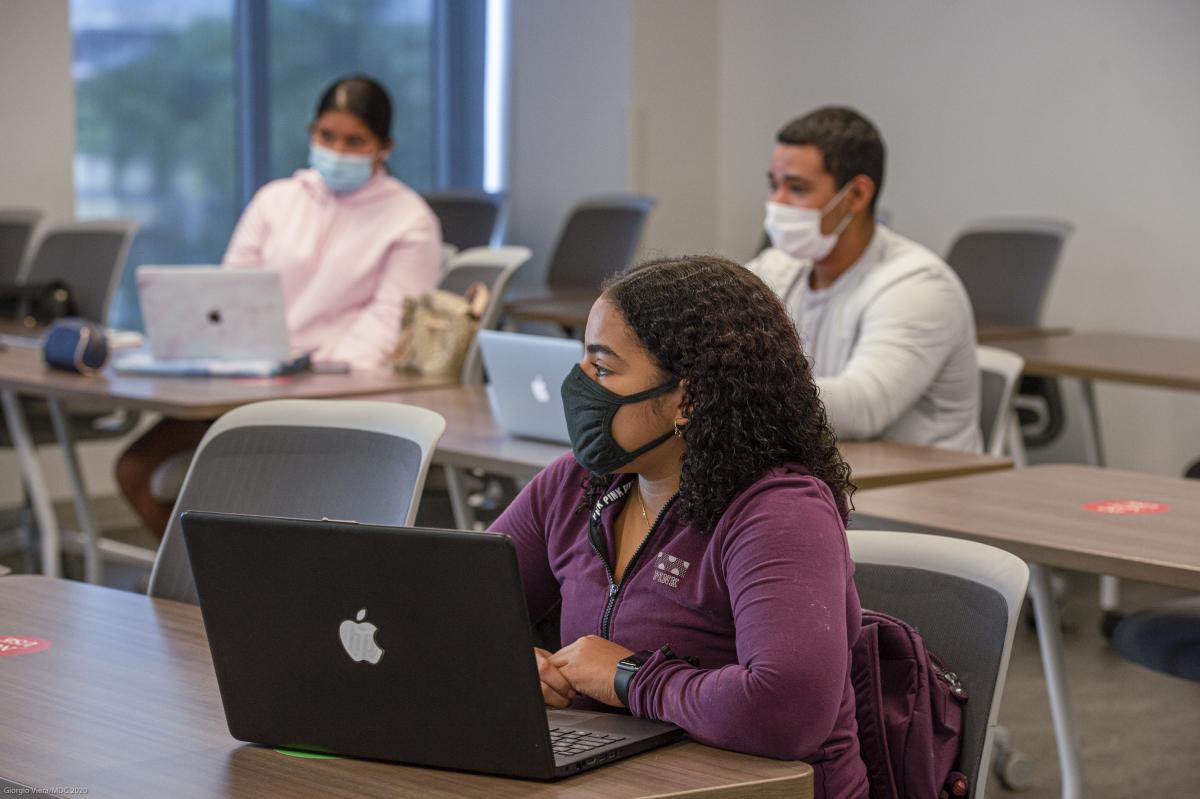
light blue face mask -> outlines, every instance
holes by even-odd
[[[329,189],[335,193],[346,193],[356,190],[370,179],[374,170],[374,156],[364,155],[342,154],[313,143],[310,147],[309,165],[319,173]]]

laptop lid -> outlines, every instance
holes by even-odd
[[[530,628],[514,547],[506,535],[366,525],[340,521],[310,521],[189,511],[180,519],[230,734],[243,741],[455,769],[544,779],[562,776],[678,739],[681,732],[671,725],[609,713],[545,710],[541,696]],[[551,723],[608,735],[620,742],[556,759],[551,746]]]
[[[143,316],[152,354],[157,359],[289,360],[292,356],[280,275],[274,269],[239,270],[216,267],[174,266],[142,266],[136,274]]]
[[[576,340],[493,331],[481,331],[477,334],[482,358],[489,380],[489,395],[499,422],[511,435],[569,444],[570,440],[561,399],[561,383],[583,356],[583,344]]]

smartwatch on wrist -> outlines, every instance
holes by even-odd
[[[648,661],[656,652],[661,652],[666,660],[672,660],[679,657],[669,645],[664,645],[658,650],[644,650],[618,661],[614,681],[614,688],[617,697],[624,706],[628,708],[628,691],[631,680],[644,663]],[[700,667],[700,662],[697,657],[686,656],[682,659],[694,667]]]
[[[614,688],[617,697],[624,706],[628,707],[628,688],[633,677],[641,667],[646,662],[655,654],[657,650],[643,650],[618,661],[614,681]]]

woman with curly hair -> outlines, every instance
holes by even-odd
[[[852,488],[793,326],[778,298],[762,281],[736,264],[713,256],[653,261],[611,282],[591,310],[584,337],[585,355],[561,387],[573,450],[537,475],[492,527],[513,537],[532,620],[560,609],[561,650],[536,652],[544,699],[552,707],[625,707],[636,716],[672,722],[702,743],[776,758],[803,759],[816,768],[816,797],[866,797],[866,775],[858,750],[849,654],[860,627],[860,609],[844,530]]]

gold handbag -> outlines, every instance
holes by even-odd
[[[476,283],[469,287],[465,295],[442,290],[433,290],[418,297],[405,299],[402,327],[394,359],[396,371],[408,371],[431,377],[460,378],[464,360],[479,326],[480,319],[487,306],[490,292],[484,283]]]

